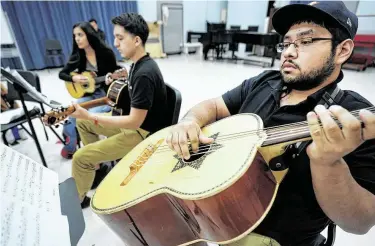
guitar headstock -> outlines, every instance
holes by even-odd
[[[67,118],[72,112],[72,111],[71,107],[59,107],[61,108],[56,108],[51,110],[47,112],[43,115],[43,121],[45,125],[55,125],[67,119]],[[74,109],[73,110],[74,112]]]
[[[112,72],[111,78],[114,80],[123,79],[127,79],[128,77],[128,72],[126,68],[122,68],[117,70],[113,73]]]

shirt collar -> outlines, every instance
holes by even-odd
[[[321,97],[323,96],[324,92],[332,87],[338,83],[341,82],[344,76],[344,75],[341,69],[338,78],[332,83],[322,88],[316,92],[310,95],[307,100],[313,100],[316,102],[320,101]],[[273,88],[272,93],[275,98],[275,100],[279,100],[280,99],[280,95],[282,91],[283,87],[283,82],[281,76],[279,77],[281,78],[276,78],[268,81],[268,84],[271,86],[272,90]]]
[[[307,100],[312,101],[312,100],[316,103],[318,103],[321,99],[324,93],[328,90],[336,85],[340,82],[341,82],[344,76],[342,71],[340,71],[338,78],[332,83],[331,83],[317,91],[309,96],[308,96]]]

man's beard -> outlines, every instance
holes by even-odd
[[[334,60],[334,56],[332,52],[331,54],[326,60],[321,68],[318,68],[313,70],[307,74],[302,74],[298,76],[295,78],[289,78],[283,73],[281,73],[283,78],[284,84],[290,90],[294,89],[295,90],[303,91],[308,90],[315,88],[323,83],[325,79],[329,77],[333,72],[335,68]],[[293,64],[299,69],[299,66],[291,61],[285,60]]]

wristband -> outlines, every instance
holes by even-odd
[[[94,124],[97,125],[98,125],[98,116],[94,116]]]

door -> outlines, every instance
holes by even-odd
[[[161,18],[163,22],[162,29],[163,50],[167,55],[173,54],[177,54],[181,53],[181,46],[179,45],[183,43],[183,5],[178,3],[161,3]]]

